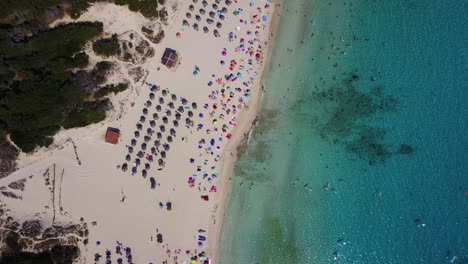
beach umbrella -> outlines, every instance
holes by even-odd
[[[162,125],[159,127],[161,132],[165,132],[165,127],[166,126]]]
[[[242,73],[240,72],[238,72],[237,75],[238,78],[242,78]]]
[[[177,32],[176,34],[176,38],[180,39],[181,37],[181,33]]]
[[[220,4],[221,0],[215,0],[215,3]]]
[[[146,143],[142,143],[141,145],[141,149],[144,151],[145,151],[147,146]]]
[[[191,105],[194,110],[198,109],[197,108],[197,105],[194,101]]]
[[[226,50],[224,50],[221,52],[222,56],[226,56],[227,54]]]
[[[139,138],[140,134],[139,131],[135,131],[134,134],[135,137],[138,138]]]
[[[163,97],[159,97],[159,103],[162,104],[164,103],[164,101]]]
[[[181,114],[179,113],[177,113],[175,114],[176,120],[180,120],[181,116]]]
[[[142,175],[145,179],[147,175],[147,172],[144,168],[142,171]]]
[[[157,138],[160,139],[162,138],[162,134],[159,132],[157,132]]]
[[[223,7],[221,11],[222,13],[227,14],[228,10],[226,7]]]
[[[162,119],[163,123],[166,124],[168,123],[168,119],[165,115]]]
[[[147,115],[148,113],[148,109],[146,108],[144,108],[142,112],[143,112],[144,115]]]
[[[159,118],[159,115],[156,113],[153,114],[153,119],[156,120],[160,119]]]
[[[196,23],[194,23],[193,26],[194,30],[198,31],[199,29],[199,25]]]
[[[181,101],[182,104],[185,105],[189,102],[184,98],[182,98]],[[179,110],[180,112],[180,108],[179,106]],[[182,110],[181,112],[183,112]]]
[[[162,234],[157,234],[157,242],[161,244],[163,241],[163,239]]]
[[[153,120],[150,121],[150,126],[154,128],[156,124],[157,123]]]
[[[211,11],[209,13],[209,18],[210,16],[213,20],[215,18],[216,14],[215,12]],[[208,20],[207,21],[208,23]]]
[[[220,37],[220,35],[218,31],[218,30],[215,29],[213,32],[214,36],[216,37]]]
[[[131,155],[127,154],[125,159],[127,160],[125,161],[130,161],[131,159]]]
[[[135,146],[137,141],[135,140],[137,139],[132,139],[131,141],[131,145],[134,146]]]
[[[170,117],[172,113],[171,112],[170,110],[166,110],[166,112],[165,112],[168,117]]]
[[[218,6],[215,2],[213,5],[212,3],[212,8],[215,10],[219,9],[218,8]]]
[[[150,136],[145,136],[144,139],[145,142],[149,142],[151,138]]]
[[[178,121],[176,120],[174,120],[173,123],[175,127],[178,127],[179,125]]]
[[[156,148],[154,147],[153,146],[150,150],[152,154],[156,154]]]
[[[156,107],[156,111],[160,112],[162,109],[161,105],[157,105]]]
[[[168,136],[167,139],[168,142],[171,143],[173,142],[173,140],[172,136]]]
[[[148,100],[146,102],[146,106],[149,107],[152,105],[152,102]]]
[[[209,18],[207,18],[206,21],[208,25],[210,25],[214,23],[214,20]]]
[[[174,93],[173,95],[172,93],[171,98],[173,101],[177,100],[177,97]]]
[[[203,114],[201,112],[199,115],[200,118],[203,118]]]
[[[190,12],[191,11],[194,11],[194,5],[191,4],[189,7]]]
[[[190,125],[192,122],[190,118],[187,118],[185,119],[186,125]]]
[[[165,159],[166,157],[166,152],[165,151],[161,151],[160,155],[161,153],[161,158]]]
[[[202,16],[203,15],[207,12],[203,9],[200,9],[199,12]]]
[[[208,27],[204,26],[203,29],[204,34],[205,33],[209,33],[209,31]]]
[[[217,119],[214,119],[213,122],[214,125],[217,125],[218,123]]]
[[[210,145],[213,146],[215,145],[215,140],[213,139],[210,140]]]
[[[151,92],[149,95],[150,99],[153,100],[154,100],[155,96],[154,93]]]
[[[128,149],[128,151],[131,155],[133,152],[133,147],[129,146]]]
[[[198,15],[196,15],[195,18],[199,23],[201,21],[201,17]]]
[[[174,128],[171,128],[170,131],[170,135],[175,137],[176,136],[176,132]]]
[[[216,25],[216,26],[218,29],[222,27],[222,23],[220,22],[219,21]]]
[[[149,163],[145,163],[145,169],[148,170],[150,169],[150,164]]]
[[[168,144],[164,144],[163,148],[166,152],[170,150],[170,145]]]
[[[189,26],[189,22],[187,20],[183,20],[183,24],[182,22],[183,26]]]
[[[220,65],[224,66],[225,65],[225,61],[221,60],[220,63]]]
[[[197,0],[193,0],[193,3],[197,3],[199,1]]]
[[[139,151],[137,154],[138,157],[141,158],[145,155],[144,154],[143,151]],[[136,158],[138,159],[135,159],[135,162],[138,167],[140,164],[140,159]]]
[[[122,171],[125,171],[123,172],[127,171],[128,167],[127,163],[124,163],[121,167]]]
[[[141,115],[143,116],[140,116],[140,122],[143,123],[144,123],[146,119],[145,116]]]
[[[170,109],[174,109],[174,103],[173,102],[169,102],[168,105]]]
[[[219,16],[220,20],[225,20],[225,16],[223,15],[221,15]]]
[[[199,72],[198,71],[194,71],[193,74],[196,78],[199,74]]]
[[[209,3],[205,0],[203,1],[202,2],[203,7],[206,7],[208,4]]]
[[[164,162],[163,159],[159,159],[158,161],[158,165],[162,167],[164,166]]]
[[[193,116],[193,112],[189,110],[187,113],[190,118],[194,117]]]
[[[191,19],[192,16],[190,12],[187,12],[186,14],[186,18]]]
[[[156,148],[160,146],[160,141],[159,140],[155,140],[154,143],[154,145]]]
[[[169,93],[168,92],[167,89],[163,89],[165,90],[162,90],[162,95],[165,96]]]
[[[229,6],[232,4],[232,1],[230,0],[226,0],[225,3],[228,7]]]
[[[143,130],[142,129],[142,125],[139,123],[138,122],[136,126],[139,131]]]

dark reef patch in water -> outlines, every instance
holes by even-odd
[[[367,160],[370,165],[376,164],[384,161],[394,154],[411,154],[413,151],[413,147],[407,144],[402,144],[398,147],[385,144],[384,140],[386,132],[385,128],[377,127],[368,124],[371,119],[382,113],[394,112],[397,108],[398,102],[396,98],[385,94],[382,87],[376,87],[368,91],[364,91],[355,87],[360,78],[356,73],[344,74],[343,80],[325,89],[316,89],[308,96],[301,98],[291,110],[291,114],[296,122],[304,122],[305,113],[310,111],[309,106],[320,109],[320,116],[310,117],[306,117],[312,125],[313,130],[318,132],[321,138],[335,144],[342,145],[346,151],[362,159]]]

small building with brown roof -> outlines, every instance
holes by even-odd
[[[106,133],[105,138],[105,142],[113,144],[117,144],[119,139],[120,134],[120,130],[116,128],[108,127]]]
[[[178,59],[178,56],[176,51],[172,49],[168,48],[166,48],[162,57],[161,62],[164,65],[169,68],[171,68],[175,67]]]

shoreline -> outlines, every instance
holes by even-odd
[[[235,128],[233,132],[233,136],[229,142],[225,147],[224,151],[226,156],[222,161],[221,175],[223,175],[222,186],[222,190],[217,198],[218,206],[216,213],[216,217],[219,221],[216,228],[212,222],[209,228],[215,228],[216,232],[211,232],[210,241],[216,241],[211,252],[213,263],[220,263],[220,256],[221,238],[225,220],[225,214],[230,199],[233,186],[231,177],[232,177],[235,164],[237,160],[237,151],[238,147],[248,142],[243,143],[246,138],[245,133],[247,133],[253,128],[253,123],[258,116],[262,108],[263,97],[265,92],[262,87],[269,71],[271,62],[271,57],[274,47],[274,40],[276,39],[278,27],[281,17],[282,6],[283,0],[277,0],[273,7],[272,19],[269,24],[269,28],[266,34],[268,41],[266,48],[266,57],[261,67],[258,82],[254,87],[254,95],[249,102],[249,108],[240,113],[238,119],[243,120]],[[232,156],[227,154],[232,152]]]
[[[155,50],[154,56],[139,64],[145,72],[146,84],[135,82],[132,88],[121,94],[111,97],[117,111],[111,112],[104,121],[86,127],[59,131],[55,136],[53,147],[48,149],[40,148],[30,155],[21,154],[17,171],[0,181],[9,192],[8,184],[17,180],[28,178],[24,192],[15,191],[20,195],[20,199],[3,199],[7,207],[12,208],[12,214],[22,220],[36,218],[45,223],[55,222],[51,216],[60,208],[56,222],[81,222],[89,224],[89,244],[80,245],[81,253],[79,263],[91,263],[96,254],[104,254],[103,249],[115,247],[115,240],[133,248],[136,262],[142,263],[166,261],[178,256],[180,262],[205,250],[212,263],[219,263],[219,252],[225,212],[232,189],[230,180],[237,157],[237,149],[250,129],[260,110],[263,97],[262,87],[268,70],[282,3],[280,0],[275,0],[266,11],[261,3],[258,10],[246,3],[236,3],[237,8],[245,10],[245,15],[223,20],[224,26],[219,30],[224,36],[213,38],[213,34],[201,35],[190,28],[180,29],[176,25],[183,20],[191,2],[181,2],[172,22],[165,28],[167,36],[160,44],[150,44]],[[121,170],[122,162],[132,164],[133,160],[124,158],[129,152],[128,147],[135,131],[134,125],[141,116],[142,107],[149,108],[148,120],[154,110],[145,105],[151,92],[149,84],[157,85],[180,98],[186,98],[199,104],[198,110],[193,109],[193,119],[205,126],[200,131],[188,126],[179,128],[166,160],[168,164],[156,172],[157,164],[153,163],[147,177],[139,173],[134,175]],[[145,40],[139,29],[149,23],[139,14],[132,13],[124,7],[103,3],[93,5],[79,20],[85,21],[94,20],[103,22],[108,34],[116,32],[121,35],[131,32]],[[213,122],[220,113],[211,116],[211,106],[222,104],[225,100],[216,100],[206,96],[223,88],[225,83],[212,86],[206,83],[216,78],[226,79],[226,86],[242,87],[244,91],[233,90],[232,105],[245,96],[244,92],[250,89],[251,95],[239,113],[227,114],[225,125],[232,117],[233,125],[229,121],[231,137]],[[159,61],[166,46],[177,50],[183,61],[175,71],[165,68]],[[230,53],[226,60],[231,59],[239,63],[234,72],[241,71],[241,76],[236,83],[227,79],[228,67],[219,66],[217,58],[224,59],[220,53],[228,48]],[[61,173],[60,185],[51,192],[42,175],[52,167]],[[257,61],[253,55],[238,49],[240,39],[252,39],[251,48],[260,50],[265,56]],[[120,128],[120,140],[116,146],[103,142],[107,126]],[[219,152],[211,151],[211,157],[205,147],[196,147],[199,139],[230,138],[226,140],[218,139]],[[224,178],[212,182],[201,178],[201,170],[194,170],[204,165],[203,172],[218,173]],[[196,237],[202,229],[208,229],[207,240],[201,247]],[[120,62],[117,74],[125,73],[135,65]],[[195,173],[200,176],[192,187],[186,180]],[[164,234],[164,244],[154,242],[155,233]],[[157,204],[169,202],[174,206],[172,210],[163,209]],[[268,16],[268,21],[255,20],[251,17],[255,14]],[[148,177],[154,177],[158,183],[156,188],[150,188]],[[228,42],[226,38],[229,31],[236,32],[236,38]],[[193,66],[201,67],[200,76],[193,76]],[[60,206],[55,205],[55,192],[60,193]],[[200,47],[199,52],[193,52],[191,45]],[[204,194],[210,197],[209,201],[199,199]],[[179,31],[183,33],[182,41],[176,35]],[[210,105],[210,109],[201,109],[203,104]],[[249,66],[246,61],[251,59],[255,62]],[[256,30],[260,31],[256,38],[252,33]],[[215,131],[209,135],[204,129]],[[214,193],[209,191],[210,187],[215,187]],[[132,221],[136,226],[127,226]],[[169,102],[171,96],[163,98]],[[67,22],[69,18],[61,20]]]

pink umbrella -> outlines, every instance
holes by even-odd
[[[227,53],[224,49],[222,52],[223,57],[224,56],[228,55],[227,54]]]

